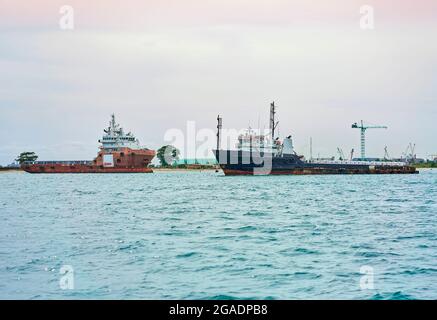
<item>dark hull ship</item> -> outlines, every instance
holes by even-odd
[[[281,142],[278,137],[275,140],[275,127],[278,125],[275,122],[275,106],[272,102],[270,109],[270,135],[257,135],[250,129],[244,134],[238,136],[237,150],[222,150],[220,146],[222,123],[222,119],[218,116],[217,135],[217,148],[213,152],[220,167],[223,171],[225,175],[302,175],[325,174],[413,174],[418,172],[414,167],[402,162],[383,161],[311,160],[305,160],[303,156],[298,155],[294,150],[291,136],[289,136]]]

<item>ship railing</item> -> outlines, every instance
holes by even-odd
[[[86,160],[77,160],[73,161],[26,161],[22,163],[28,165],[32,164],[39,165],[92,165],[93,163],[92,161]]]
[[[148,147],[140,145],[136,146],[116,145],[106,145],[104,146],[100,146],[99,149],[101,150],[105,150],[109,152],[112,151],[118,151],[123,149],[142,150],[150,150]]]
[[[383,161],[355,161],[335,160],[310,160],[309,163],[318,164],[338,164],[359,165],[380,166],[404,166],[407,164],[403,162]]]

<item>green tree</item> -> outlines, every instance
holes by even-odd
[[[23,152],[14,160],[16,161],[20,164],[22,164],[24,162],[28,161],[32,162],[37,160],[38,158],[38,156],[33,152]]]
[[[157,158],[159,159],[161,166],[168,166],[173,164],[173,162],[178,160],[179,159],[180,151],[175,147],[171,145],[165,145],[158,149],[157,154]]]

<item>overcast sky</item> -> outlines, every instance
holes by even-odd
[[[391,156],[400,156],[410,142],[416,143],[418,156],[424,157],[437,152],[437,40],[437,0],[381,0],[375,1],[331,0],[308,1],[302,0],[129,0],[122,1],[50,0],[40,1],[0,0],[0,164],[10,163],[19,152],[26,150],[36,151],[41,160],[92,159],[97,152],[98,142],[113,112],[124,128],[133,132],[143,145],[153,148],[163,146],[165,132],[173,127],[185,130],[186,120],[195,121],[197,129],[208,128],[215,130],[217,113],[222,114],[224,127],[234,128],[268,126],[268,108],[271,101],[276,100],[281,137],[292,133],[297,151],[308,156],[309,136],[313,137],[313,153],[328,157],[335,154],[338,146],[348,153],[352,147],[359,151],[359,131],[351,128],[351,124],[362,119],[371,124],[388,125],[388,130],[369,130],[367,134],[367,156],[383,156],[386,145]],[[366,31],[360,28],[360,7],[365,4],[372,5],[375,11],[375,29]],[[60,7],[67,4],[74,8],[74,30],[63,30],[59,27]]]

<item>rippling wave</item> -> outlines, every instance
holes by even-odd
[[[225,177],[213,172],[178,172],[147,174],[106,175],[35,175],[16,173],[0,173],[0,219],[0,298],[44,299],[49,298],[74,299],[311,299],[437,299],[437,170],[424,170],[418,175]],[[60,268],[66,264],[74,269],[74,290],[60,289]],[[363,280],[371,279],[372,289],[362,284]]]

